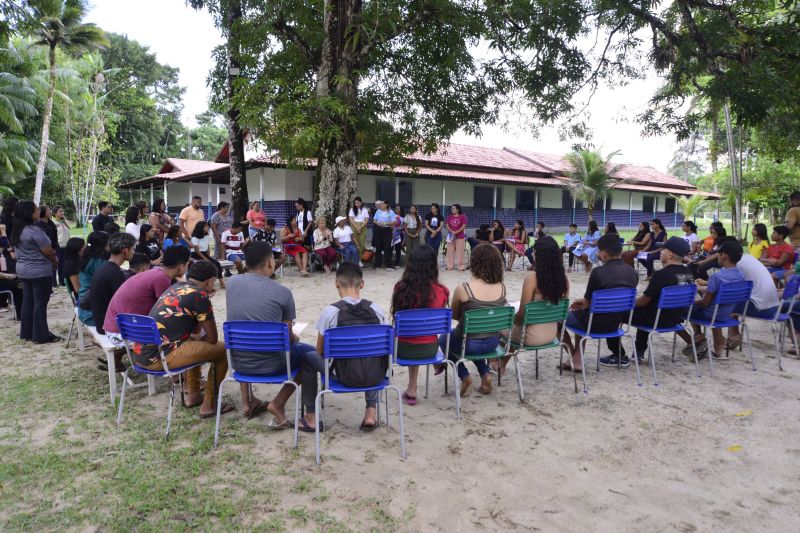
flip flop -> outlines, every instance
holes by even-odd
[[[315,427],[308,424],[304,417],[300,418],[301,427],[298,428],[299,431],[304,432],[311,433],[315,433]],[[319,428],[320,432],[324,432],[324,425],[321,420],[319,423]]]
[[[377,424],[373,424],[367,425],[362,422],[360,426],[359,425],[359,430],[366,432],[371,432],[375,430],[378,427]]]
[[[273,417],[268,425],[269,428],[275,430],[282,430],[291,427],[290,422],[287,417],[282,423],[278,423],[274,417]]]
[[[408,405],[413,406],[417,404],[417,399],[418,398],[409,396],[407,393],[403,392],[402,395],[402,399],[404,403]]]
[[[227,402],[223,402],[220,412],[220,415],[234,410],[235,406],[232,404]],[[201,419],[206,419],[211,418],[216,416],[216,410],[212,412],[205,414],[201,414],[199,415]]]
[[[446,364],[435,364],[434,367],[434,375],[437,376],[441,374],[445,371],[446,368]]]
[[[251,419],[267,410],[268,402],[259,400],[259,403],[255,404],[250,410],[244,413],[244,415],[247,419]]]
[[[572,369],[569,363],[562,363],[561,366],[557,365],[556,369],[558,370],[565,371],[571,371]],[[576,368],[574,369],[575,373],[582,373],[582,369]]]

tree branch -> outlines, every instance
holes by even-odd
[[[302,37],[293,26],[289,25],[281,14],[272,24],[274,29],[288,41],[294,44],[299,48],[303,55],[313,66],[317,67],[320,60],[320,53],[312,49],[306,41]]]

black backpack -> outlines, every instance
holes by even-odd
[[[367,358],[339,359],[334,361],[334,369],[338,380],[350,387],[369,387],[379,384],[385,377],[389,366],[388,357],[371,357]],[[367,300],[362,300],[357,304],[351,304],[342,300],[332,305],[339,309],[336,327],[345,326],[376,324],[381,324],[380,319],[371,307],[371,302]]]

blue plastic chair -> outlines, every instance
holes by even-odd
[[[601,339],[629,337],[633,346],[632,354],[636,357],[634,339],[628,335],[636,298],[636,288],[614,288],[596,291],[592,294],[589,319],[586,330],[571,327],[565,324],[567,330],[582,337],[578,347],[583,367],[582,377],[584,386],[583,393],[588,393],[586,376],[587,372],[586,361],[584,357],[586,344],[590,339],[598,341],[597,358],[597,369],[599,373],[600,343]],[[628,313],[628,320],[615,331],[603,333],[592,332],[592,325],[595,315],[615,313],[624,313]],[[563,362],[563,352],[560,352],[560,367]],[[570,367],[574,365],[570,356]],[[618,368],[622,362],[618,360]]]
[[[756,370],[753,357],[748,330],[745,322],[745,318],[753,286],[751,281],[722,283],[712,302],[714,308],[711,319],[690,318],[690,323],[702,326],[705,337],[708,328],[718,328],[741,327],[743,335],[747,342],[753,371]],[[719,307],[739,304],[744,303],[744,309],[742,315],[737,318],[731,315],[724,317],[718,316]],[[713,358],[709,353],[709,366],[710,374],[713,378]]]
[[[447,358],[446,354],[449,350],[452,315],[451,309],[415,309],[399,311],[395,314],[394,325],[395,336],[394,355],[394,364],[406,367],[426,365],[425,399],[428,397],[430,365],[445,364],[451,366],[457,418],[460,419],[461,404],[457,380],[457,373],[455,363]],[[414,337],[437,336],[442,334],[447,334],[446,350],[442,353],[441,349],[432,357],[424,360],[416,359],[404,359],[397,356],[399,340],[400,337]],[[445,376],[445,388],[448,384]]]
[[[178,375],[181,388],[181,394],[182,404],[184,397],[182,375],[186,370],[201,366],[206,362],[200,362],[191,365],[169,369],[162,345],[162,339],[154,319],[148,316],[131,314],[118,314],[116,321],[122,339],[131,365],[124,371],[117,418],[117,426],[119,427],[121,423],[126,390],[128,383],[128,373],[132,369],[138,373],[149,376],[169,378],[171,390],[168,408],[167,423],[165,433],[165,439],[169,436],[175,393],[175,383],[173,377]],[[136,342],[142,344],[159,346],[159,354],[163,370],[151,370],[136,364],[131,354],[130,342]],[[210,382],[209,386],[214,386]]]
[[[347,359],[381,357],[387,357],[390,368],[393,359],[394,337],[393,327],[386,325],[377,324],[371,325],[343,326],[329,329],[325,331],[323,356],[326,361],[325,374],[322,380],[322,388],[315,397],[316,412],[320,414],[322,397],[328,393],[340,394],[373,391],[382,391],[388,389],[396,390],[399,414],[400,450],[401,459],[405,461],[406,455],[404,441],[403,411],[400,389],[391,384],[390,374],[379,383],[370,387],[350,387],[330,376],[330,364],[337,359]],[[315,428],[316,462],[321,464],[320,447],[320,416],[316,416]],[[388,395],[387,397],[386,425],[389,430]],[[381,406],[378,405],[378,414]]]
[[[252,384],[290,384],[295,387],[294,448],[298,447],[298,425],[300,409],[301,386],[294,381],[300,369],[291,370],[290,343],[290,337],[288,325],[282,322],[240,321],[228,321],[223,324],[223,331],[227,355],[229,374],[220,384],[217,406],[214,442],[215,449],[218,444],[222,398],[222,388],[226,382],[231,381],[248,384],[249,390],[249,398],[253,397]],[[270,375],[249,375],[236,371],[232,354],[232,350],[262,353],[273,353],[282,352],[285,357],[286,371]]]
[[[765,322],[769,322],[772,330],[778,357],[778,367],[782,372],[782,356],[785,346],[785,331],[787,327],[791,336],[795,349],[798,350],[798,344],[794,328],[791,322],[791,316],[800,291],[800,276],[795,275],[788,280],[782,294],[782,300],[774,317],[770,318],[761,318],[753,316],[748,317],[748,318]]]
[[[675,359],[677,333],[681,331],[687,331],[691,337],[694,358],[697,369],[697,376],[701,377],[700,368],[693,334],[689,325],[689,321],[698,288],[693,284],[664,287],[659,298],[654,324],[650,325],[632,323],[632,327],[649,332],[647,352],[652,371],[654,384],[658,387],[652,344],[654,334],[673,333],[672,354],[672,363]],[[686,314],[678,324],[668,327],[659,327],[662,310],[687,309]],[[642,386],[638,358],[639,354],[635,353],[635,362],[638,385]]]

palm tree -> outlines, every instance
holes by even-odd
[[[697,214],[704,212],[708,205],[708,201],[704,196],[698,195],[688,197],[676,196],[676,200],[679,206],[680,210],[684,217],[684,220],[693,220]]]
[[[30,0],[36,22],[35,34],[37,38],[36,44],[47,46],[49,50],[49,82],[48,93],[44,112],[40,148],[33,201],[37,203],[40,201],[44,174],[47,163],[47,156],[54,95],[56,89],[57,67],[57,57],[56,52],[58,48],[69,50],[90,50],[108,44],[104,32],[95,25],[81,22],[88,10],[86,0]]]
[[[619,166],[611,166],[611,159],[618,155],[619,151],[612,152],[604,158],[599,150],[579,149],[564,156],[571,168],[566,175],[571,179],[566,184],[574,200],[583,202],[586,207],[589,220],[593,220],[593,210],[596,204],[607,197],[612,184],[612,176]]]

